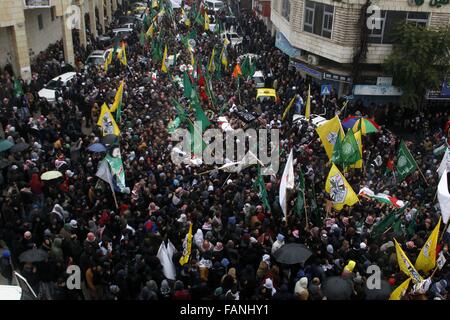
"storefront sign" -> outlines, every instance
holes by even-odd
[[[426,98],[429,100],[450,100],[450,78],[447,78],[443,83],[441,89],[442,90],[429,90],[427,93]]]
[[[349,76],[342,75],[330,73],[323,73],[323,78],[329,80],[331,80],[339,82],[351,83],[352,82],[352,78]]]
[[[377,77],[377,85],[391,86],[393,81],[393,78],[391,77]]]
[[[292,64],[297,70],[302,71],[309,75],[318,79],[322,79],[322,73],[307,66],[299,62],[293,61],[292,60]]]
[[[389,86],[367,85],[355,85],[353,88],[353,95],[357,96],[401,96],[403,93],[401,89],[394,86]]]

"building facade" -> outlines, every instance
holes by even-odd
[[[66,63],[74,64],[74,56],[72,32],[74,28],[78,29],[80,43],[86,47],[86,27],[96,35],[105,31],[105,24],[112,21],[112,14],[123,0],[1,0],[2,8],[0,12],[0,49],[0,67],[10,64],[15,74],[19,75],[25,80],[31,79],[31,63],[34,57],[53,43],[62,40],[64,49],[64,59]]]
[[[342,95],[350,93],[353,84],[376,85],[383,73],[381,65],[385,59],[392,51],[393,33],[398,22],[406,21],[419,25],[435,27],[450,24],[450,6],[433,0],[279,0],[271,0],[271,13],[272,31],[278,37],[285,37],[291,46],[299,50],[297,56],[291,56],[292,63],[301,71],[325,83],[330,83]],[[367,53],[362,62],[362,76],[359,83],[353,83],[352,74],[352,67],[354,63],[354,58],[361,46],[361,28],[367,28]]]

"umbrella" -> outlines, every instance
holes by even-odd
[[[0,152],[2,152],[7,150],[13,147],[14,145],[14,143],[10,142],[11,141],[5,139],[0,142]]]
[[[61,172],[57,171],[47,171],[41,175],[41,179],[45,181],[52,180],[56,179],[63,176]]]
[[[107,134],[109,135],[105,135],[102,139],[103,144],[107,145],[111,145],[117,142],[118,141],[118,137],[116,135],[112,134]]]
[[[303,263],[308,260],[312,253],[307,247],[301,244],[294,243],[290,243],[283,246],[274,253],[274,258],[280,263],[291,265],[294,264]]]
[[[103,144],[99,143],[95,143],[91,145],[88,148],[89,151],[95,152],[97,153],[106,152],[107,149],[106,148]]]
[[[342,125],[342,126],[347,129],[352,128],[355,124],[361,117],[359,116],[349,116],[341,121]]]
[[[43,261],[48,258],[48,253],[45,251],[41,249],[33,248],[22,253],[19,257],[19,261],[22,262],[31,262],[29,263],[39,262]]]
[[[363,135],[369,134],[370,133],[374,133],[378,132],[380,128],[379,125],[372,120],[367,118],[359,118],[361,119],[357,120],[353,127],[353,132],[357,132],[361,125],[361,130]]]
[[[392,290],[392,288],[390,284],[385,280],[381,280],[380,287],[380,289],[369,289],[367,286],[367,282],[365,286],[366,299],[369,300],[388,300],[391,294]]]
[[[15,144],[15,145],[11,147],[10,151],[14,153],[17,153],[22,152],[28,149],[30,145],[26,143],[22,142],[21,143]]]
[[[353,291],[351,282],[342,278],[337,276],[333,276],[325,280],[322,287],[322,291],[328,300],[349,300],[351,296]]]

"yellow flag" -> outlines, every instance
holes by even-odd
[[[414,283],[419,283],[423,280],[419,273],[418,272],[414,267],[396,240],[394,238],[395,244],[398,263],[400,270],[410,277],[411,277]]]
[[[195,64],[195,60],[194,55],[192,50],[189,50],[191,57],[191,66],[194,66]]]
[[[121,49],[118,55],[120,61],[123,65],[127,66],[127,60],[125,47],[125,43],[123,42],[122,41],[121,48]]]
[[[327,121],[323,124],[316,128],[316,130],[319,136],[329,159],[331,159],[333,153],[334,145],[339,134],[342,140],[344,138],[344,134],[341,123],[337,114],[335,117]]]
[[[391,294],[389,300],[401,300],[401,299],[405,292],[408,288],[411,278],[409,278],[406,280],[395,289]]]
[[[427,240],[422,248],[416,261],[415,266],[417,270],[421,270],[427,272],[435,268],[436,264],[436,250],[441,221],[441,216],[438,223]]]
[[[111,64],[113,55],[113,50],[110,50],[106,60],[104,64],[105,73],[106,71],[107,73],[109,65]]]
[[[185,247],[183,251],[183,255],[180,259],[179,262],[181,266],[182,266],[188,262],[191,253],[192,241],[192,224],[191,222],[187,236],[186,249]]]
[[[269,88],[261,88],[257,89],[257,94],[256,98],[258,99],[260,96],[265,97],[272,97],[277,98],[276,92],[275,89]],[[240,72],[240,67],[239,70]],[[241,73],[242,75],[242,72]]]
[[[294,103],[296,99],[296,95],[294,95],[294,96],[289,103],[284,112],[282,116],[282,120],[283,122],[288,113]]]
[[[159,7],[158,6],[158,1],[156,0],[152,0],[152,9]]]
[[[209,30],[210,19],[207,13],[206,12],[205,10],[204,17],[204,29],[205,31]]]
[[[167,45],[165,45],[164,54],[163,53],[162,64],[161,71],[165,73],[167,73],[168,72],[166,64],[167,54]]]
[[[333,206],[336,210],[340,211],[344,205],[352,206],[358,202],[358,197],[350,185],[342,174],[337,167],[333,163],[326,181],[325,190],[329,193],[332,200]]]
[[[110,134],[112,134],[118,136],[120,135],[120,130],[117,125],[106,103],[105,102],[102,106],[100,116],[98,120],[97,125],[101,127],[103,137],[104,136]]]
[[[221,54],[221,62],[224,67],[227,72],[228,70],[228,61],[227,54],[225,49],[225,45],[222,49]]]
[[[146,33],[147,36],[149,37],[153,37],[154,31],[154,26],[152,22]]]
[[[115,112],[120,104],[122,99],[123,93],[124,80],[122,80],[118,89],[116,93],[114,101],[111,107],[110,112]]]
[[[310,84],[308,87],[308,93],[306,105],[305,112],[305,116],[306,120],[308,120],[309,122],[310,114],[311,103],[310,94]]]
[[[215,54],[215,48],[213,48],[210,59],[208,67],[208,72],[213,73],[211,72],[215,72],[215,64],[214,60]]]
[[[349,166],[351,168],[361,169],[363,164],[362,159],[362,141],[361,137],[362,137],[361,131],[356,131],[358,132],[354,133],[354,136],[359,148],[360,156],[361,154],[361,159],[359,160],[354,164]]]

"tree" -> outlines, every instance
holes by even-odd
[[[450,26],[438,28],[426,28],[413,25],[409,23],[404,23],[399,26],[395,32],[394,37],[394,44],[392,54],[384,61],[384,67],[386,71],[393,76],[393,84],[399,87],[403,90],[402,102],[420,108],[424,99],[427,90],[439,87],[444,78],[450,73]]]

